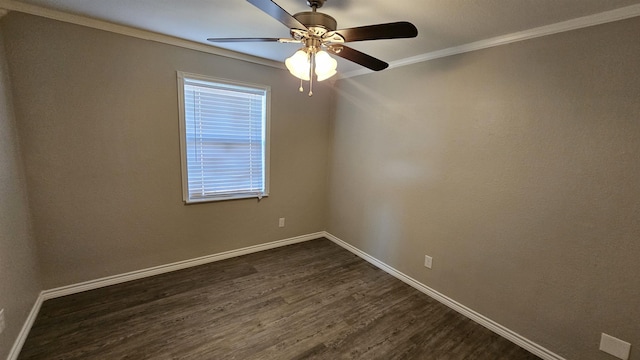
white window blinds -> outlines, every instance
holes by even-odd
[[[266,162],[266,137],[268,88],[248,86],[212,79],[205,80],[201,77],[191,77],[179,72],[179,77],[183,93],[181,98],[183,117],[183,189],[186,202],[196,202],[228,199],[233,198],[260,197],[267,195]]]

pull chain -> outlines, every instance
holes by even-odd
[[[313,94],[313,72],[315,68],[315,51],[314,51],[309,55],[311,56],[310,60],[309,79],[309,92],[308,96],[311,97]]]

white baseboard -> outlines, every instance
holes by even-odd
[[[9,354],[7,360],[17,360],[19,354],[34,323],[43,302],[46,300],[104,287],[174,271],[240,256],[266,250],[320,238],[324,236],[324,232],[317,232],[262,244],[205,256],[140,270],[70,285],[42,291],[39,295]]]
[[[7,360],[17,360],[20,352],[34,323],[43,301],[41,293],[36,300],[21,330],[8,355]]]
[[[325,231],[323,236],[365,260],[384,271],[436,300],[499,335],[505,338],[545,360],[567,360],[560,356],[496,322],[469,308],[425,285],[359,249],[349,244],[335,236]]]
[[[42,292],[43,300],[50,299],[95,289],[130,281],[196,266],[257,252],[311,240],[319,238],[324,236],[324,232],[313,233],[243,248],[228,251],[224,252],[158,266],[88,281],[47,290]]]
[[[562,357],[467,307],[423,284],[331,234],[323,231],[272,242],[219,253],[117,275],[42,291],[38,297],[24,325],[9,354],[8,360],[16,360],[41,307],[42,303],[46,300],[121,283],[144,278],[235,257],[324,237],[365,260],[384,271],[472,320],[545,360],[567,360]]]

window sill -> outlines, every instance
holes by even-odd
[[[225,201],[234,200],[247,199],[256,198],[260,200],[265,197],[268,197],[268,194],[237,194],[235,195],[224,195],[213,197],[209,197],[198,199],[183,200],[185,205],[191,205],[205,203]]]

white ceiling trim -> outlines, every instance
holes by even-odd
[[[0,15],[3,10],[20,12],[124,35],[222,56],[281,69],[285,68],[283,63],[276,61],[253,56],[192,41],[123,25],[116,24],[79,15],[71,14],[13,0],[0,0]],[[578,29],[640,16],[640,4],[625,7],[544,26],[448,48],[390,62],[389,68],[395,68],[454,55],[488,48]],[[347,78],[372,73],[369,69],[365,68],[341,74],[339,78]]]
[[[573,19],[553,24],[487,39],[431,52],[391,62],[389,68],[395,68],[454,55],[479,50],[535,38],[554,34],[578,29],[640,16],[640,4],[637,4],[617,9]],[[364,68],[342,74],[340,78],[347,78],[371,73],[374,71]]]
[[[283,69],[286,67],[280,62],[262,58],[203,44],[196,42],[149,31],[87,17],[54,10],[13,0],[0,0],[0,10],[20,12],[65,22],[119,34],[189,49],[222,56],[268,66]]]

